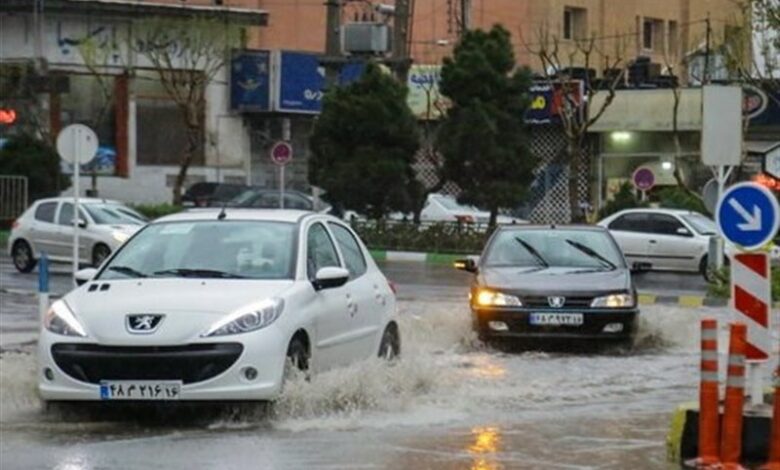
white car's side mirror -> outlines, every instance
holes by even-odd
[[[313,283],[314,288],[318,291],[320,290],[339,287],[345,284],[349,279],[349,270],[339,267],[325,267],[318,270],[315,276]]]
[[[93,268],[85,268],[80,270],[75,273],[75,280],[77,285],[80,286],[89,281],[97,274],[97,269]]]

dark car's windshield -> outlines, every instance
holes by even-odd
[[[150,277],[246,278],[255,279],[292,279],[295,254],[295,225],[290,223],[263,221],[216,221],[184,221],[152,224],[140,232],[123,247],[100,274],[100,279],[116,279]]]
[[[506,230],[498,232],[490,245],[484,259],[485,267],[528,267],[551,268],[562,267],[569,268],[612,269],[625,266],[622,256],[617,247],[607,233],[594,230],[562,229],[553,229],[547,230],[534,229],[530,230]]]

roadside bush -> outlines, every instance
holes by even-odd
[[[56,196],[64,189],[70,186],[70,177],[61,174],[60,159],[55,149],[47,143],[29,135],[18,135],[10,138],[0,151],[0,174],[24,176],[28,178],[28,201],[32,202],[40,198]]]
[[[713,281],[708,284],[708,295],[713,297],[726,298],[730,297],[730,272],[729,268],[724,268],[715,274]],[[771,289],[773,302],[777,302],[780,301],[780,266],[774,264],[772,268]]]
[[[417,224],[402,222],[353,222],[353,227],[370,249],[379,250],[412,251],[436,253],[461,254],[471,254],[480,253],[490,234],[489,230],[482,231],[470,226],[455,223]]]
[[[647,207],[648,204],[636,197],[633,187],[630,183],[627,182],[622,185],[614,196],[612,200],[608,201],[599,214],[601,219],[626,209],[641,207]]]
[[[659,191],[658,195],[660,202],[660,206],[664,208],[688,210],[698,212],[704,214],[709,214],[701,198],[698,197],[676,186],[665,188]]]
[[[155,219],[167,215],[179,212],[183,210],[183,207],[167,203],[163,203],[161,204],[142,204],[133,206],[133,208],[143,215],[151,219]]]

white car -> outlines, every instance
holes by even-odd
[[[640,263],[650,264],[652,270],[688,271],[706,273],[710,240],[712,236],[717,234],[716,224],[711,219],[699,213],[684,210],[643,208],[620,211],[600,221],[598,225],[608,228],[621,248],[629,264]],[[734,248],[726,245],[726,252],[730,253]]]
[[[458,203],[454,197],[436,193],[429,195],[421,212],[421,222],[457,222],[479,224],[486,225],[489,221],[490,213],[482,210],[474,206],[465,205]],[[497,215],[497,224],[527,223],[527,221],[502,215]]]
[[[50,260],[64,262],[72,260],[74,227],[73,226],[74,200],[70,197],[38,199],[13,223],[8,245],[11,258],[17,270],[21,272],[29,272],[34,268],[42,253],[46,253]],[[79,231],[79,262],[98,266],[114,251],[146,223],[146,218],[132,209],[116,201],[93,198],[80,198]]]
[[[152,400],[271,400],[279,396],[286,374],[294,367],[315,372],[373,356],[391,358],[400,354],[400,336],[395,314],[395,293],[355,233],[339,219],[325,215],[293,210],[205,209],[162,217],[144,228],[98,269],[82,269],[76,277],[85,283],[52,305],[43,322],[39,344],[39,393],[45,401]]]

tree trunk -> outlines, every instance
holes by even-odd
[[[188,126],[187,133],[187,147],[182,159],[172,192],[172,200],[174,205],[181,205],[182,193],[182,189],[186,181],[187,173],[197,151],[199,150],[201,141],[201,128],[198,126]]]
[[[488,226],[489,229],[493,229],[496,225],[497,223],[498,207],[494,206],[490,208],[490,214]]]

